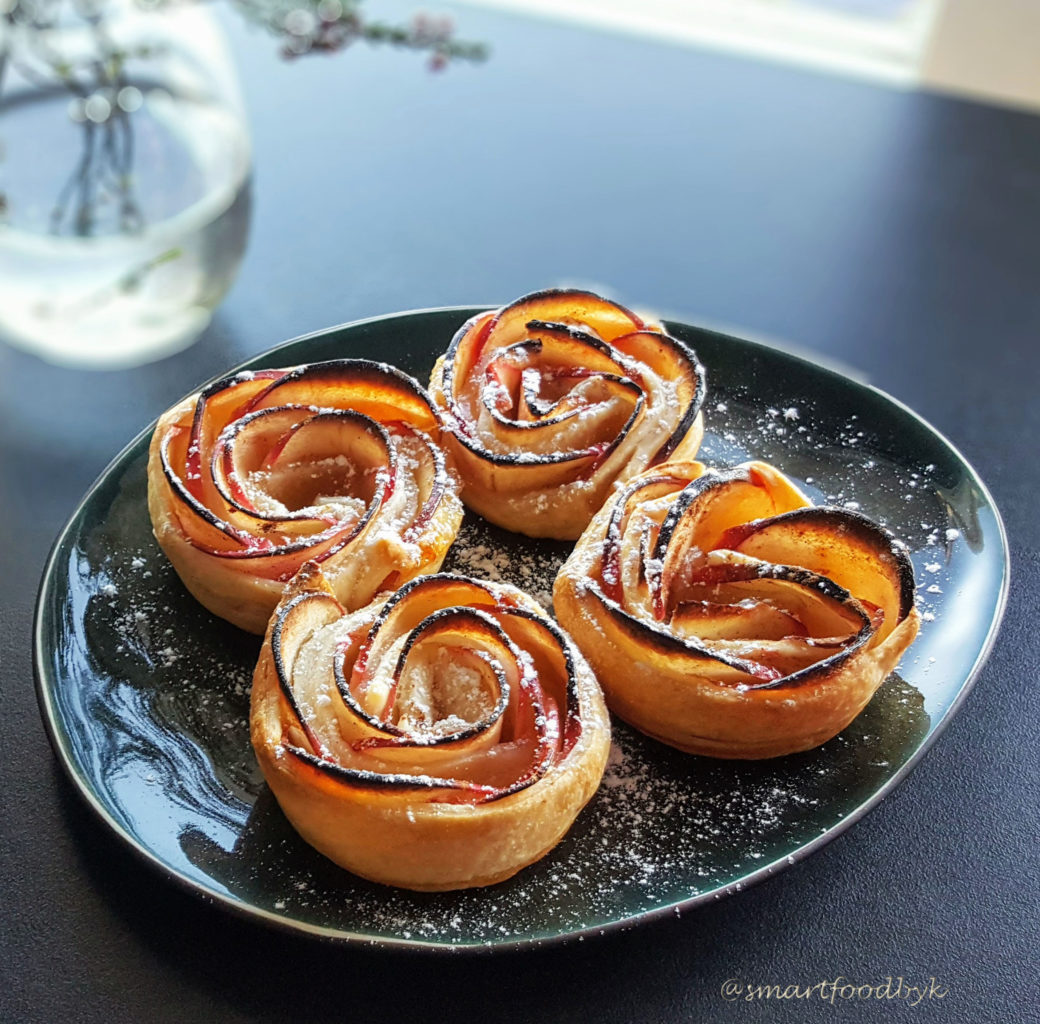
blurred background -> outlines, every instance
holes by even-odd
[[[236,332],[236,302],[262,303],[267,337],[238,343],[234,355],[337,320],[419,304],[495,299],[569,277],[611,287],[635,302],[667,303],[669,313],[722,319],[753,330],[785,326],[747,322],[742,312],[645,282],[598,244],[583,253],[569,222],[580,209],[581,238],[609,240],[637,220],[659,217],[709,238],[713,219],[730,219],[732,237],[756,222],[774,234],[775,244],[739,269],[751,280],[766,258],[781,256],[794,219],[829,220],[825,208],[798,211],[781,176],[786,161],[809,158],[800,179],[820,173],[828,160],[799,151],[806,133],[834,117],[827,145],[860,151],[864,163],[845,198],[861,204],[877,201],[881,167],[922,143],[922,124],[858,111],[854,81],[889,90],[938,90],[1025,109],[1040,109],[1040,6],[1020,0],[643,0],[473,0],[429,14],[389,0],[0,0],[0,337],[13,346],[65,366],[119,368],[159,359],[194,343],[243,269],[221,328]],[[656,156],[690,163],[686,188],[653,166]],[[722,207],[735,175],[747,185],[737,224]],[[473,265],[518,268],[534,247],[540,256],[519,275],[474,275]],[[767,109],[763,99],[773,80],[792,90],[790,102]],[[755,161],[768,153],[780,166],[759,177]],[[801,69],[795,78],[754,66],[763,63]],[[626,166],[625,174],[601,174],[603,158]],[[557,235],[550,247],[534,236],[547,228]],[[495,237],[492,220],[509,233],[508,246]],[[255,211],[251,182],[262,182]],[[831,225],[849,243],[847,224]],[[616,152],[612,134],[629,136]],[[669,190],[650,201],[647,188]]]
[[[1040,103],[1040,6],[1025,0],[474,0],[423,10],[401,0],[0,0],[0,492],[0,497],[25,509],[61,503],[35,522],[52,533],[105,462],[164,408],[205,379],[285,339],[342,322],[398,310],[454,304],[499,304],[535,288],[564,283],[593,287],[645,310],[780,343],[911,397],[903,383],[915,374],[915,403],[925,415],[947,412],[948,396],[928,387],[934,356],[915,342],[923,323],[953,360],[1012,308],[1000,289],[1026,287],[1037,265],[1036,243],[1006,230],[1037,193],[1036,116]]]

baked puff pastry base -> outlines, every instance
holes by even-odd
[[[475,316],[461,328],[433,370],[429,391],[445,422],[445,444],[459,466],[465,503],[494,524],[534,537],[576,540],[616,484],[663,460],[695,457],[703,435],[704,369],[686,345],[627,309],[586,291],[549,290],[530,294],[505,307]]]
[[[288,580],[307,560],[320,562],[339,601],[348,608],[358,608],[378,593],[422,573],[437,571],[457,533],[463,513],[455,470],[439,446],[440,426],[426,393],[411,377],[383,363],[345,359],[278,370],[246,372],[226,377],[167,411],[158,422],[149,448],[148,503],[156,539],[191,593],[211,612],[246,630],[262,634]]]
[[[446,890],[488,885],[505,879],[543,856],[559,841],[601,782],[610,744],[609,718],[597,682],[581,654],[533,600],[511,586],[446,574],[423,577],[353,613],[343,611],[317,566],[307,565],[290,585],[270,624],[254,676],[251,703],[251,737],[263,774],[288,819],[307,842],[345,869],[380,883],[419,890]]]
[[[813,748],[839,733],[858,715],[913,641],[919,626],[911,564],[903,546],[869,519],[844,509],[816,507],[781,473],[760,461],[717,472],[695,462],[672,462],[649,469],[620,490],[595,517],[557,577],[553,603],[559,620],[586,655],[604,689],[611,710],[642,731],[683,751],[726,758],[766,758]]]

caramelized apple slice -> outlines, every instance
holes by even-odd
[[[832,508],[804,508],[765,522],[750,524],[733,549],[758,558],[807,567],[828,577],[882,610],[884,618],[878,638],[884,640],[912,610],[915,583],[908,558],[889,533],[858,513]]]

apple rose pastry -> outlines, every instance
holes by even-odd
[[[271,622],[254,676],[251,711],[251,738],[266,779],[287,817],[305,840],[342,867],[374,881],[419,890],[458,889],[497,883],[543,856],[563,836],[601,781],[610,743],[609,718],[596,680],[581,654],[533,600],[512,587],[443,573],[421,578],[353,613],[345,612],[316,566],[306,566],[290,585]]]
[[[918,627],[912,568],[904,547],[884,530],[861,515],[842,509],[814,506],[787,478],[766,463],[750,462],[724,472],[707,469],[697,462],[675,462],[648,470],[625,486],[597,515],[558,574],[553,602],[560,623],[569,630],[595,670],[612,710],[645,733],[687,752],[732,758],[765,758],[812,748],[835,736],[862,710],[915,637]]]
[[[587,292],[550,290],[531,294],[503,308],[476,315],[462,327],[434,368],[430,394],[446,422],[445,444],[455,457],[463,483],[463,501],[489,521],[529,536],[576,540],[615,485],[666,459],[694,458],[703,434],[704,371],[689,347],[621,306]]]
[[[437,443],[440,433],[437,417],[424,390],[409,376],[387,365],[361,360],[338,360],[284,369],[241,373],[222,379],[167,411],[159,420],[151,442],[148,466],[148,502],[156,538],[190,592],[209,610],[246,630],[262,634],[287,582],[305,561],[321,562],[340,603],[352,610],[370,601],[377,592],[439,568],[462,520],[456,475]]]

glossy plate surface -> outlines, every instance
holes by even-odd
[[[38,694],[51,741],[72,781],[105,823],[166,875],[239,911],[293,929],[350,941],[441,949],[524,946],[596,932],[719,898],[780,870],[832,838],[884,797],[917,761],[963,699],[990,648],[1003,610],[1007,586],[1007,549],[998,513],[976,473],[944,439],[907,409],[870,387],[771,348],[677,323],[669,329],[694,347],[709,373],[703,460],[718,464],[762,457],[798,480],[816,500],[856,507],[893,530],[911,549],[924,625],[901,667],[847,731],[815,751],[760,763],[732,763],[682,755],[615,723],[615,744],[603,786],[558,848],[516,878],[486,890],[417,895],[364,882],[333,866],[296,836],[261,779],[248,739],[249,684],[261,641],[207,614],[185,591],[153,540],[146,505],[147,433],[137,438],[109,465],[58,539],[41,582],[34,639]],[[426,381],[435,359],[473,308],[404,313],[340,327],[288,343],[245,364],[251,370],[340,357],[384,359]],[[444,568],[509,580],[545,601],[570,544],[514,537],[470,515]]]

